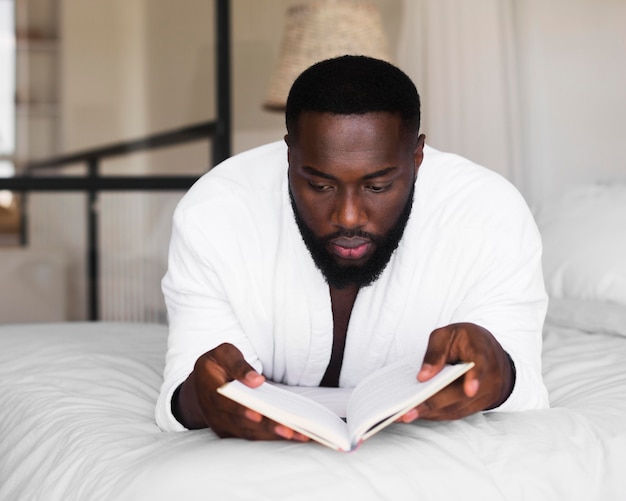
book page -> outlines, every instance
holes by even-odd
[[[256,388],[251,388],[238,381],[234,380],[219,388],[218,392],[245,406],[258,412],[269,418],[330,447],[346,451],[350,449],[350,443],[346,423],[338,416],[328,408],[310,399],[295,393],[280,388],[268,383],[264,383]]]
[[[315,387],[293,386],[267,381],[274,386],[298,394],[315,401],[320,404],[328,408],[340,417],[345,419],[347,412],[347,407],[348,401],[354,388],[328,387]]]
[[[416,377],[421,365],[412,361],[401,361],[381,369],[366,378],[354,389],[347,409],[348,425],[353,445],[360,440],[367,438],[394,421],[409,410],[439,391],[472,367],[474,363],[451,365],[447,365],[435,376],[428,381],[422,382],[417,381]]]

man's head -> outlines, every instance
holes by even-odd
[[[317,63],[306,70],[297,78],[291,88],[287,101],[285,114],[287,133],[292,136],[297,132],[298,120],[301,114],[308,111],[344,115],[357,115],[373,112],[386,112],[400,115],[406,128],[406,132],[417,138],[420,124],[420,99],[416,88],[410,78],[394,65],[384,61],[364,56],[343,56]]]
[[[289,147],[289,186],[295,216],[304,240],[318,266],[331,286],[341,288],[351,285],[366,286],[376,280],[385,267],[401,238],[411,210],[415,178],[423,156],[424,136],[419,136],[420,105],[416,87],[405,74],[389,63],[361,56],[346,56],[318,63],[304,72],[291,87],[286,109],[287,135],[285,139]]]

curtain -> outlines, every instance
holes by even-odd
[[[430,145],[440,149],[455,152],[502,174],[515,184],[532,206],[577,186],[592,183],[626,182],[626,149],[623,145],[626,121],[626,0],[452,0],[405,0],[398,50],[398,63],[417,83],[423,102],[423,130]]]
[[[422,101],[422,130],[426,135],[428,144],[436,148],[460,154],[502,174],[520,187],[524,182],[521,175],[520,98],[518,88],[518,69],[515,44],[513,0],[404,0],[403,22],[398,51],[398,65],[416,82]]]

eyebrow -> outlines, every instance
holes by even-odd
[[[385,168],[365,175],[360,179],[365,180],[370,180],[375,178],[382,177],[398,169],[394,166],[392,166]],[[315,176],[320,177],[331,180],[338,180],[335,176],[318,170],[312,167],[308,166],[303,166],[303,170],[310,174]]]

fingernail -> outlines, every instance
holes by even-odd
[[[262,376],[256,372],[254,371],[249,371],[245,376],[245,380],[250,383],[257,383]]]
[[[429,364],[423,364],[417,376],[418,380],[422,380],[424,378],[428,378],[432,372],[433,370],[433,366]]]
[[[417,419],[419,415],[419,414],[416,408],[412,409],[402,416],[402,421],[405,423],[409,423]]]
[[[468,396],[471,397],[475,396],[478,391],[479,387],[479,381],[475,379],[468,381],[466,389],[467,393]]]

